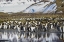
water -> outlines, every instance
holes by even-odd
[[[0,31],[0,41],[3,40],[7,40],[11,42],[22,42],[20,41],[25,42],[51,42],[56,41],[57,42],[57,40],[60,40],[61,42],[60,37],[61,36],[56,35],[59,33],[53,33],[41,32],[19,32],[16,30],[11,30],[13,31],[9,30],[11,31],[6,30],[2,31],[4,32]]]

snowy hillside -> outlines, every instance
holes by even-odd
[[[42,12],[42,13],[51,13],[51,12],[55,12],[56,11],[56,8],[57,6],[56,6],[56,3],[51,4],[51,2],[54,2],[54,0],[52,0],[52,1],[50,0],[49,2],[40,2],[40,0],[37,0],[35,3],[34,0],[20,0],[20,1],[19,0],[16,0],[17,1],[13,0],[13,1],[0,1],[0,12],[4,12],[4,13],[17,13],[17,12],[23,12],[23,13],[37,13],[37,12]],[[36,3],[36,4],[35,4]]]
[[[56,3],[52,4],[49,2],[47,2],[43,3],[45,2],[41,2],[36,4],[35,4],[31,6],[23,11],[25,13],[36,13],[40,12],[45,13],[54,13],[56,10],[56,6],[57,8]]]

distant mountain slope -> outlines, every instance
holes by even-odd
[[[40,2],[33,4],[26,8],[23,12],[26,13],[36,13],[40,12],[45,13],[54,13],[55,12],[57,7],[56,4],[56,3],[44,2]]]

